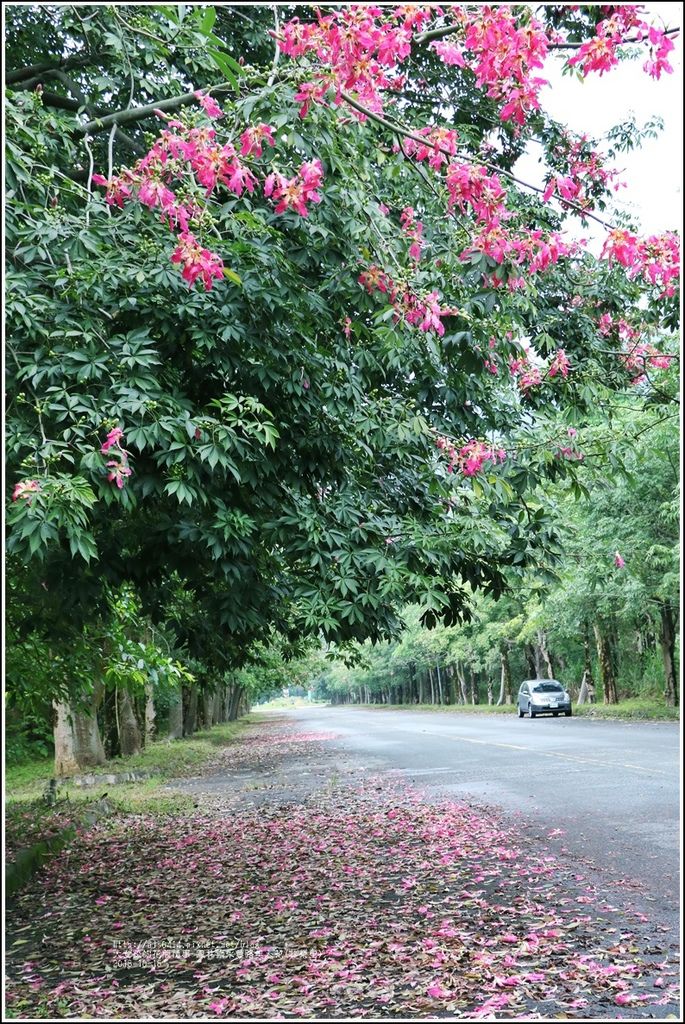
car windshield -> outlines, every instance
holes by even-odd
[[[532,687],[532,691],[536,693],[540,693],[563,692],[563,687],[558,682],[550,681],[548,682],[538,683]]]

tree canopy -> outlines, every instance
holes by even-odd
[[[619,465],[643,420],[612,422],[612,403],[629,395],[645,416],[668,416],[676,397],[678,242],[674,233],[648,237],[613,207],[614,159],[641,140],[640,128],[624,124],[604,141],[575,136],[543,110],[545,61],[560,60],[571,75],[602,73],[636,52],[653,78],[668,72],[673,31],[652,24],[633,6],[460,7],[194,5],[10,5],[7,22],[7,256],[9,575],[11,592],[33,609],[29,621],[17,614],[18,637],[69,650],[96,619],[112,617],[112,595],[128,587],[152,628],[171,628],[178,649],[216,675],[245,665],[272,642],[287,659],[307,642],[379,640],[397,635],[406,603],[419,605],[424,624],[452,626],[466,616],[475,593],[497,597],[535,568],[548,572],[560,557],[560,523],[547,499],[550,484],[583,495],[588,457]],[[602,222],[607,241],[599,259],[564,233],[571,219]],[[671,586],[649,576],[662,554],[646,546],[639,584],[651,599],[672,598]],[[541,183],[529,187],[516,176],[516,159],[534,142],[542,155]]]

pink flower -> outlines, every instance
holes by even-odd
[[[444,989],[437,981],[427,988],[427,995],[432,998],[439,999],[448,999],[451,994],[448,990]]]
[[[616,551],[614,557],[614,563],[617,568],[622,568],[625,566],[625,562],[621,555],[620,555],[619,551]]]
[[[529,367],[526,371],[522,373],[518,381],[519,388],[524,394],[531,389],[541,384],[542,380],[540,370],[536,367]]]
[[[127,457],[123,452],[120,461],[114,460],[108,461],[105,466],[111,470],[107,476],[108,482],[115,482],[118,489],[123,489],[126,479],[132,475],[132,471],[127,464]],[[122,927],[124,926],[115,924],[114,927]]]
[[[172,263],[179,263],[183,265],[182,276],[191,287],[199,277],[208,292],[212,287],[213,279],[223,279],[223,264],[218,255],[200,246],[193,234],[189,232],[183,232],[178,236],[178,244],[171,257]]]
[[[229,190],[240,196],[245,188],[249,193],[253,192],[257,180],[253,174],[243,165],[236,160],[230,169],[230,175],[227,182]]]
[[[211,119],[217,119],[223,117],[224,113],[214,98],[207,94],[199,90],[194,93],[194,95],[199,101],[205,112]]]
[[[125,201],[131,198],[132,194],[130,183],[126,183],[122,176],[113,177],[110,181],[100,174],[93,174],[92,179],[93,183],[106,187],[106,194],[105,198],[108,205],[115,205],[120,208],[123,208]]]
[[[117,427],[113,429],[108,433],[106,441],[102,445],[100,450],[104,454],[108,453],[113,446],[121,447],[119,442],[123,437],[123,430]]]
[[[15,501],[26,498],[27,504],[31,504],[32,494],[40,492],[41,486],[37,480],[26,480],[17,483],[14,488],[11,501]]]
[[[575,55],[568,60],[569,66],[581,65],[582,74],[586,76],[590,71],[598,71],[600,76],[618,64],[618,58],[616,52],[616,42],[612,39],[596,36],[591,40],[584,42]]]
[[[173,205],[176,198],[173,192],[169,189],[161,181],[157,181],[147,178],[140,186],[138,193],[138,201],[152,209],[159,205],[163,210]]]
[[[448,40],[432,43],[432,47],[445,64],[454,66],[465,67],[466,63],[461,48]]]
[[[317,203],[321,201],[321,195],[316,190],[323,180],[323,170],[320,160],[316,159],[302,164],[295,177],[288,179],[275,171],[267,177],[264,184],[264,195],[272,198],[277,202],[275,209],[276,214],[292,210],[304,217],[308,216],[307,203],[312,202]]]
[[[563,349],[559,349],[556,353],[551,362],[548,371],[548,377],[553,378],[559,374],[565,379],[568,375],[570,367],[570,363]]]
[[[260,157],[262,154],[262,143],[264,142],[271,146],[275,146],[274,131],[275,129],[265,123],[261,123],[255,126],[252,126],[246,129],[241,136],[241,155],[246,157],[249,156]]]

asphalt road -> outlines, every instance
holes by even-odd
[[[679,726],[671,723],[644,723],[544,717],[532,720],[506,716],[334,707],[311,707],[286,712],[306,731],[332,731],[338,737],[332,741],[342,760],[356,762],[373,772],[384,772],[407,779],[430,796],[461,797],[500,808],[530,834],[538,834],[570,863],[596,871],[615,891],[622,878],[626,890],[638,889],[651,913],[677,927],[679,888],[679,857],[680,761]]]

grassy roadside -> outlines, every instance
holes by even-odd
[[[210,730],[196,733],[192,739],[171,741],[161,738],[137,755],[124,758],[115,758],[92,770],[93,774],[110,774],[137,770],[151,772],[151,778],[135,783],[127,783],[116,787],[117,792],[132,791],[138,788],[145,788],[146,784],[156,785],[162,780],[191,775],[198,771],[215,757],[218,749],[230,743],[248,722],[254,721],[254,716],[248,716],[238,721],[215,726]],[[53,775],[53,759],[49,758],[30,761],[6,766],[5,785],[6,804],[40,798],[47,782]],[[84,797],[90,800],[100,787],[77,788],[69,778],[58,781],[60,790],[67,792],[72,800]]]
[[[680,721],[680,709],[668,707],[664,702],[639,697],[622,701],[615,705],[600,704],[573,706],[573,716],[598,719],[656,721]],[[350,707],[359,706],[372,710],[407,710],[430,711],[455,715],[516,715],[516,705],[493,706],[485,705],[434,705],[430,704],[396,705],[364,704],[366,705],[349,705]]]
[[[71,779],[58,780],[57,804],[50,808],[43,799],[46,783],[53,775],[53,759],[42,759],[7,766],[5,780],[5,818],[7,866],[10,870],[17,857],[21,859],[33,849],[45,851],[59,842],[59,837],[74,829],[82,828],[89,808],[102,805],[105,799],[114,814],[148,814],[181,816],[192,812],[194,805],[193,796],[166,792],[161,787],[168,780],[198,774],[210,765],[222,748],[232,744],[248,723],[256,721],[258,716],[251,715],[238,721],[215,726],[211,731],[199,732],[191,739],[172,741],[159,739],[137,756],[110,760],[94,772],[108,774],[137,770],[151,772],[150,777],[139,781],[114,785],[106,784],[89,787],[76,787]],[[41,862],[42,854],[36,858],[36,865]]]
[[[284,710],[295,708],[321,707],[327,705],[328,701],[312,700],[297,696],[298,697],[278,697],[254,706],[258,711]]]

